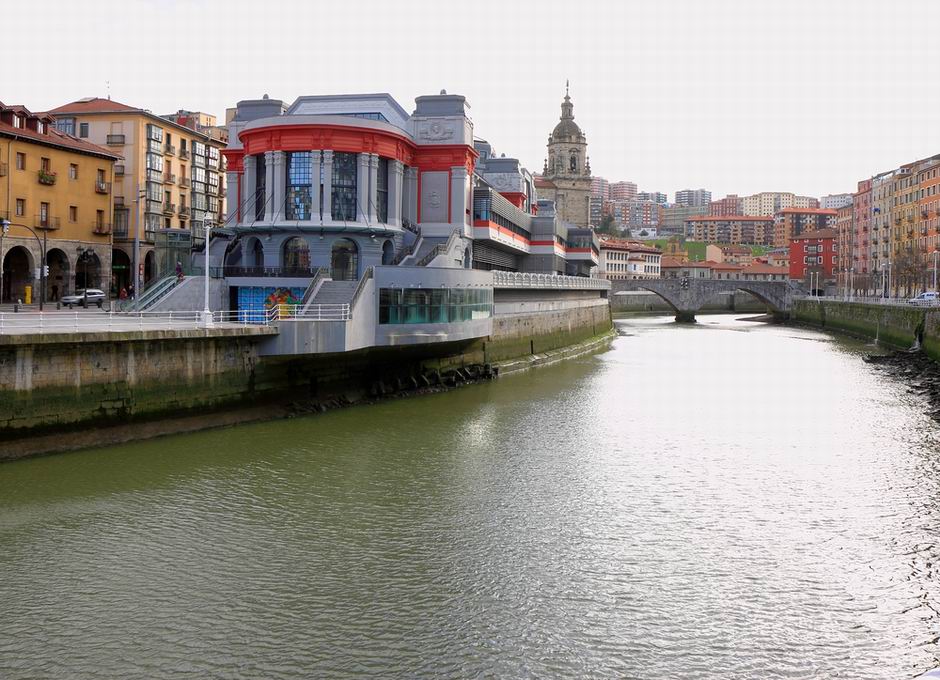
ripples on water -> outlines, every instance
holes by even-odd
[[[723,315],[686,328],[656,317],[626,321],[612,351],[462,390],[304,418],[184,436],[0,466],[0,678],[258,678],[359,677],[814,678],[889,679],[911,677],[937,664],[940,620],[937,428],[905,388],[862,364],[860,345],[804,330],[749,324]]]

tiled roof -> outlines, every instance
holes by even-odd
[[[600,248],[605,249],[643,253],[660,254],[662,251],[658,248],[635,242],[618,239],[605,239],[600,242]]]
[[[809,214],[821,214],[835,216],[837,215],[837,211],[832,209],[806,208],[801,208],[791,207],[782,209],[777,213],[784,214],[792,214],[796,213]]]
[[[777,267],[763,263],[757,262],[741,269],[741,273],[746,274],[768,274],[787,275],[789,272],[788,268],[784,267]]]
[[[41,144],[56,146],[84,153],[118,159],[124,158],[120,155],[110,150],[66,134],[56,129],[51,124],[47,128],[47,133],[43,134],[27,128],[16,128],[6,123],[0,122],[0,135],[10,137],[15,136],[19,138],[31,140]]]
[[[534,183],[537,188],[556,188],[556,185],[551,181],[538,176],[534,177]]]
[[[116,101],[96,97],[80,100],[63,105],[49,111],[53,115],[88,113],[140,111],[142,110]]]

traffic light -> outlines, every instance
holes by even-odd
[[[43,266],[43,272],[42,272],[44,277],[48,278],[49,274],[49,268],[48,264],[44,265]]]

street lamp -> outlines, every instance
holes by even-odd
[[[212,313],[209,306],[209,249],[212,225],[211,221],[204,221],[205,234],[204,249],[204,307],[203,316],[204,324],[207,328],[213,324]]]

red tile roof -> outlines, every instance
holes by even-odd
[[[0,122],[0,136],[21,138],[39,143],[84,153],[116,159],[120,159],[124,157],[107,149],[61,132],[52,125],[48,125],[46,135],[27,128],[16,128],[6,123]]]
[[[801,208],[792,207],[788,208],[784,208],[777,212],[780,214],[791,214],[795,213],[812,214],[822,214],[834,216],[837,216],[837,211],[832,209],[806,208]]]
[[[790,270],[786,267],[777,267],[767,264],[759,262],[754,263],[742,268],[741,273],[746,274],[767,274],[788,275]]]
[[[49,113],[56,115],[68,114],[91,113],[113,112],[142,111],[142,110],[125,104],[108,99],[98,98],[88,98],[69,103],[50,110]]]
[[[556,188],[556,185],[552,182],[537,175],[534,179],[534,183],[537,188]]]
[[[601,249],[616,250],[642,253],[661,254],[662,251],[658,248],[635,242],[618,239],[610,238],[599,241]]]

